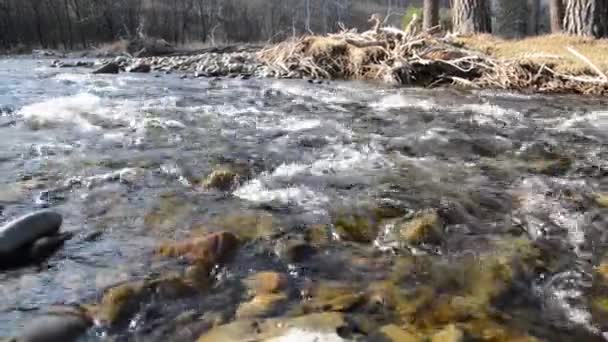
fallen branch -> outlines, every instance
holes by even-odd
[[[585,63],[601,77],[605,82],[608,82],[608,76],[598,67],[594,64],[585,56],[576,50],[572,47],[567,47],[566,49],[572,54],[576,57],[578,58]]]

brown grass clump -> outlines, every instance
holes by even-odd
[[[506,40],[487,34],[464,37],[459,37],[454,40],[469,49],[481,51],[496,58],[521,60],[541,65],[551,65],[555,71],[575,76],[586,75],[595,76],[595,72],[585,63],[570,53],[565,47],[572,47],[585,56],[602,70],[608,71],[608,39],[596,39],[588,37],[570,36],[561,34],[538,36],[517,40]]]
[[[326,79],[351,79],[380,80],[393,84],[419,85],[429,87],[448,84],[477,88],[486,87],[517,90],[531,90],[548,93],[608,94],[608,41],[556,35],[530,38],[518,41],[507,41],[487,35],[461,37],[450,34],[441,36],[432,32],[417,32],[414,28],[404,30],[376,25],[372,30],[360,33],[354,30],[346,30],[325,36],[310,36],[292,39],[264,49],[258,55],[260,60],[280,75]]]

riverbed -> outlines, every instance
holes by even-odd
[[[0,218],[2,222],[41,208],[50,208],[64,215],[63,229],[76,235],[44,264],[0,273],[0,336],[11,336],[51,305],[98,303],[105,290],[121,283],[153,277],[184,268],[183,262],[159,257],[154,251],[164,242],[185,239],[197,231],[257,231],[240,248],[235,258],[216,272],[212,289],[193,297],[147,302],[122,327],[92,327],[85,340],[193,340],[210,329],[195,324],[211,313],[221,316],[220,326],[236,320],[239,307],[248,300],[241,281],[261,271],[274,271],[288,276],[287,300],[263,317],[286,317],[300,310],[310,286],[333,286],[348,294],[362,294],[361,302],[346,307],[308,306],[308,311],[335,311],[370,322],[372,326],[338,338],[363,340],[379,327],[394,324],[425,336],[451,323],[472,337],[483,323],[502,331],[506,339],[530,337],[548,341],[599,340],[608,327],[608,307],[601,272],[608,241],[608,209],[599,198],[608,192],[608,100],[588,97],[531,95],[480,90],[396,88],[365,83],[332,81],[315,84],[302,80],[216,78],[183,78],[178,74],[144,74],[94,75],[86,68],[52,69],[46,60],[0,59]],[[439,231],[433,239],[405,240],[394,228],[430,213],[438,217]],[[401,295],[424,299],[422,304],[406,298],[408,310],[395,310],[402,302],[387,308],[370,308],[370,293],[387,283]],[[229,190],[203,187],[204,179],[219,168],[234,170],[238,177]],[[450,310],[458,312],[437,317],[443,298],[476,298],[477,306],[457,309],[450,300]],[[488,277],[495,269],[483,262],[496,259],[508,276]],[[305,245],[305,253],[288,252],[293,240]],[[195,326],[196,336],[181,335],[186,328]],[[194,318],[174,323],[186,311]],[[479,290],[478,282],[491,288]]]

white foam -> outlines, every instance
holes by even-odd
[[[73,123],[85,130],[96,130],[100,128],[86,119],[83,115],[98,111],[101,103],[101,99],[94,95],[86,93],[81,93],[76,95],[49,99],[41,102],[35,103],[24,107],[18,112],[28,121],[44,126],[51,124],[64,123]]]
[[[309,168],[309,166],[301,164],[295,163],[290,163],[288,164],[282,164],[274,170],[273,175],[279,177],[291,177],[305,171]]]
[[[309,330],[305,330],[297,328],[291,328],[282,336],[275,338],[269,339],[268,342],[343,342],[347,341],[338,335],[334,332],[321,332]]]
[[[403,108],[419,108],[425,110],[430,110],[434,109],[439,108],[438,104],[432,101],[418,98],[410,96],[406,96],[402,94],[392,94],[382,98],[378,101],[371,104],[371,107],[383,110]]]
[[[290,118],[286,118],[288,119],[281,120],[277,126],[258,126],[258,128],[263,129],[279,129],[287,131],[292,132],[302,131],[312,129],[321,126],[321,121],[317,119],[306,119]]]
[[[575,114],[570,118],[561,123],[557,128],[558,129],[566,130],[572,128],[578,127],[582,124],[587,124],[601,130],[608,130],[608,111],[595,111],[583,115]]]
[[[283,206],[296,206],[314,212],[321,210],[329,202],[329,198],[323,194],[316,192],[305,186],[294,186],[283,188],[274,189],[268,188],[260,179],[254,179],[237,189],[233,194],[242,199],[261,204],[279,204]]]

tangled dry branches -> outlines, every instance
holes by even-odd
[[[381,27],[372,19],[376,24],[372,30],[360,33],[352,29],[324,36],[309,36],[292,39],[267,48],[259,52],[258,58],[265,64],[280,74],[296,73],[304,77],[327,79],[352,79],[379,80],[397,85],[419,85],[428,87],[449,84],[470,87],[489,87],[503,89],[532,90],[541,92],[562,93],[608,94],[608,83],[605,74],[584,77],[561,74],[553,70],[551,65],[534,63],[530,61],[499,59],[483,53],[463,48],[456,43],[453,35],[449,34],[440,36],[431,32],[417,32],[417,25],[409,25],[405,31],[390,27]]]

